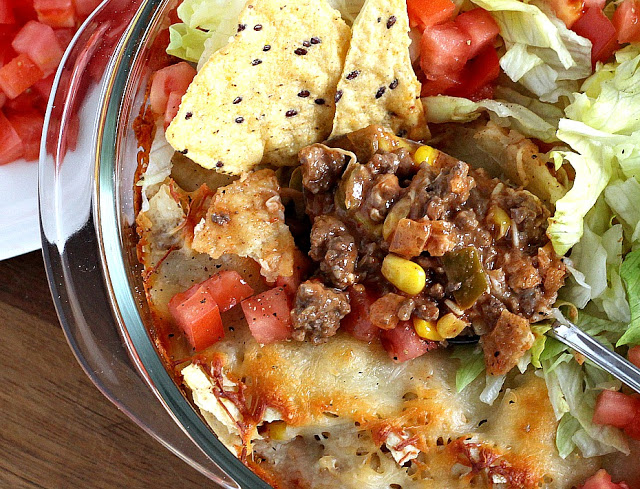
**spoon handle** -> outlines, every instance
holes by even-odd
[[[640,369],[620,355],[608,349],[592,337],[564,318],[564,321],[555,321],[550,332],[553,337],[582,354],[591,361],[639,393],[640,393]]]

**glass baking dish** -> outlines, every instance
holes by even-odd
[[[51,290],[66,337],[80,364],[102,393],[154,438],[222,488],[269,488],[221,444],[178,387],[164,366],[144,325],[147,311],[135,249],[134,177],[137,166],[138,143],[133,130],[133,122],[143,103],[150,74],[151,50],[154,41],[167,26],[167,13],[176,3],[171,0],[106,0],[81,27],[67,51],[56,76],[46,120],[39,169],[39,197],[42,243]]]

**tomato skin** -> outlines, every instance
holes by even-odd
[[[628,357],[629,361],[635,365],[640,368],[640,345],[630,348],[628,352]]]
[[[40,143],[44,121],[44,117],[39,111],[35,110],[23,111],[7,114],[7,118],[15,130],[22,142],[23,148],[23,158],[28,161],[33,161],[39,159]]]
[[[43,73],[38,66],[31,61],[25,54],[20,54],[5,65],[0,68],[0,89],[11,99],[15,98],[43,77]]]
[[[15,129],[11,124],[2,111],[0,111],[0,165],[4,165],[22,157],[24,149],[20,138]]]
[[[456,17],[455,24],[464,32],[466,32],[471,42],[471,46],[469,58],[473,58],[488,46],[492,46],[494,39],[500,34],[499,26],[488,11],[482,8],[476,8],[469,11],[462,13]]]
[[[151,107],[154,113],[166,115],[170,94],[175,93],[173,100],[174,104],[177,97],[183,96],[196,73],[195,69],[185,62],[180,62],[157,71],[153,76],[149,97]]]
[[[34,0],[33,5],[37,13],[38,19],[39,21],[52,27],[61,28],[70,28],[75,27],[75,10],[71,0]]]
[[[640,1],[636,0],[624,0],[617,8],[614,13],[612,21],[617,33],[617,38],[620,43],[636,42],[640,42]]]
[[[555,13],[558,18],[563,21],[568,28],[571,28],[576,21],[582,16],[586,7],[585,4],[585,0],[546,0]]]
[[[100,4],[102,0],[73,0],[73,4],[76,12],[79,17],[84,18],[88,17]]]
[[[15,51],[26,55],[47,75],[53,72],[57,67],[63,56],[63,50],[59,43],[54,31],[50,26],[34,21],[28,21],[17,34],[12,42],[12,46]]]
[[[218,305],[208,290],[200,286],[196,291],[189,294],[185,293],[176,294],[169,302],[168,307],[175,322],[185,334],[189,342],[195,351],[200,351],[210,346],[224,337],[224,330]]]
[[[381,335],[381,342],[390,357],[395,363],[399,363],[416,358],[437,347],[437,343],[420,338],[415,331],[413,325],[410,321],[401,321],[395,329],[383,331]]]
[[[0,108],[2,108],[6,102],[7,101],[7,97],[6,96],[3,92],[0,91]]]
[[[624,428],[632,422],[636,413],[637,403],[635,399],[620,392],[605,390],[598,396],[593,418],[593,423],[597,424],[614,426],[618,428]]]
[[[417,26],[422,29],[446,21],[452,17],[456,10],[456,5],[450,0],[407,0],[407,7],[411,26]]]
[[[292,323],[290,313],[291,309],[289,296],[282,287],[276,287],[262,293],[244,300],[241,304],[243,311],[251,332],[258,343],[263,344],[267,344],[288,339],[292,333]]]
[[[47,77],[37,82],[33,86],[33,88],[38,94],[44,103],[43,113],[46,108],[46,104],[48,101],[51,91],[55,76],[55,74],[52,74]]]
[[[345,330],[357,339],[371,343],[379,337],[382,330],[374,325],[369,318],[369,311],[372,304],[377,300],[378,296],[366,288],[362,289],[359,288],[349,287],[348,292],[350,300],[351,311],[341,321],[341,328]]]
[[[592,42],[592,63],[594,66],[597,61],[605,61],[610,58],[614,51],[618,48],[617,35],[616,29],[612,23],[599,8],[587,8],[584,13],[575,23],[571,29],[579,35],[588,39]]]
[[[595,474],[587,479],[583,485],[578,488],[581,489],[629,489],[629,486],[625,482],[615,483],[612,482],[612,479],[605,469],[601,469]]]
[[[486,45],[484,49],[473,59],[468,62],[463,69],[460,77],[461,83],[447,90],[445,94],[461,97],[465,97],[476,101],[481,99],[483,95],[488,95],[492,96],[492,89],[488,93],[480,91],[500,75],[499,59],[496,51],[492,45]],[[491,98],[485,96],[483,98]]]

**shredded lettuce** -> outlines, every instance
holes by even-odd
[[[481,374],[485,369],[484,356],[480,348],[474,347],[462,347],[460,346],[455,348],[451,358],[461,360],[461,365],[456,372],[456,386],[457,392],[461,392],[472,382],[481,375]]]
[[[483,111],[488,111],[492,120],[500,126],[514,129],[526,136],[536,138],[546,142],[557,141],[556,135],[557,121],[548,121],[525,106],[515,103],[499,100],[488,99],[475,102],[465,98],[439,95],[424,98],[422,99],[428,122],[440,123],[447,122],[467,122],[478,118]]]
[[[175,24],[170,27],[170,43],[167,49],[167,53],[191,62],[196,62],[200,61],[205,50],[210,54],[227,44],[230,38],[236,31],[238,17],[247,0],[184,0],[177,9],[177,14],[182,23]]]
[[[617,343],[618,346],[631,344],[632,345],[640,344],[640,249],[632,252],[627,255],[621,267],[621,277],[626,286],[630,304],[631,321],[627,330]]]
[[[544,3],[527,3],[517,0],[474,0],[475,4],[491,12],[498,25],[507,49],[506,53],[500,60],[500,64],[505,73],[514,81],[520,83],[544,102],[557,102],[560,96],[568,96],[578,89],[577,81],[585,78],[591,74],[591,42],[568,29],[552,12]]]
[[[160,186],[171,173],[172,167],[172,158],[175,151],[166,140],[164,131],[161,122],[156,128],[153,142],[150,149],[148,165],[144,173],[136,184],[141,187],[142,204],[141,211],[146,212],[149,208],[149,200],[158,190]]]

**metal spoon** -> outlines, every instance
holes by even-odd
[[[608,349],[592,337],[578,328],[578,327],[560,315],[557,315],[557,320],[553,323],[552,328],[549,332],[550,335],[583,355],[592,362],[618,379],[631,388],[640,393],[640,369],[620,355]]]

